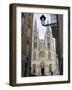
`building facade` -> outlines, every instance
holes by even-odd
[[[56,50],[57,56],[59,59],[59,63],[60,75],[63,75],[63,15],[59,15],[58,13],[58,15],[52,14],[50,16],[51,19],[51,23],[56,23],[56,25],[54,25],[50,28],[52,28],[53,37],[57,38],[56,39]]]
[[[31,48],[32,36],[32,32],[33,18],[33,14],[29,13],[22,13],[21,18],[21,26],[22,24],[21,28],[22,32],[21,30],[21,46],[22,44],[21,48],[22,47],[21,51],[22,55],[21,53],[22,57],[22,58],[21,65],[22,63],[21,67],[22,65],[21,70],[21,75],[22,77],[26,77],[31,75]]]
[[[52,34],[52,30],[50,26],[47,27],[44,39],[40,39],[39,37],[39,33],[37,27],[37,23],[35,19],[34,27],[32,33],[33,33],[32,38],[32,48],[31,63],[31,74],[34,75],[39,76],[43,75],[41,76],[47,75],[45,76],[52,75],[59,75],[60,74],[59,69],[59,61],[57,57],[56,50],[56,40],[53,36]]]

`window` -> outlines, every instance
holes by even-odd
[[[37,42],[34,42],[34,48],[37,48]]]
[[[34,36],[34,40],[37,40],[37,36]]]

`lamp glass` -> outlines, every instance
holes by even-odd
[[[45,22],[44,18],[42,18],[41,23],[43,26],[45,23]]]

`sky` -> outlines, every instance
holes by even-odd
[[[37,24],[37,29],[39,32],[39,37],[40,39],[44,39],[45,34],[46,30],[47,27],[43,26],[42,26],[40,18],[42,14],[38,14],[40,13],[36,14],[33,14],[33,25],[34,27],[35,20],[36,18]],[[51,19],[50,21],[50,14],[43,14],[46,18],[45,22],[46,24],[48,20],[50,24]]]

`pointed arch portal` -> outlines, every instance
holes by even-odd
[[[46,63],[42,62],[40,64],[41,71],[41,75],[45,75],[45,64]]]

